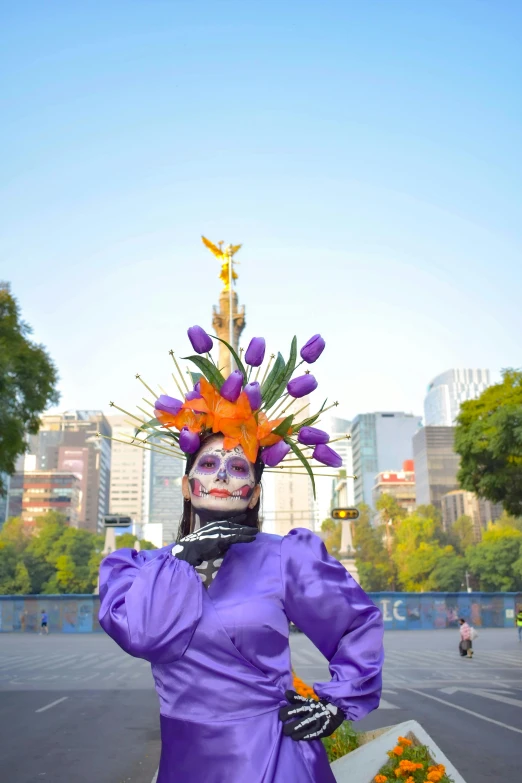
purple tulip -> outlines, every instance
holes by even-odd
[[[303,427],[299,430],[298,439],[299,442],[306,445],[326,444],[329,440],[329,435],[325,431],[312,427]]]
[[[183,427],[180,432],[179,439],[179,446],[183,452],[190,454],[197,452],[200,446],[200,438],[198,434],[190,431],[187,427]]]
[[[303,360],[308,363],[314,363],[319,358],[325,347],[325,342],[319,333],[310,338],[300,351],[300,355]]]
[[[250,406],[252,411],[256,411],[261,407],[262,401],[260,385],[259,383],[254,381],[250,383],[245,386],[244,390],[249,400]]]
[[[265,339],[261,337],[254,337],[250,342],[245,355],[245,363],[254,367],[258,367],[263,363],[266,346]]]
[[[282,440],[273,445],[265,448],[261,452],[261,458],[265,465],[269,467],[275,467],[284,459],[289,452],[291,447],[283,440]]]
[[[330,447],[325,444],[317,444],[313,452],[313,458],[329,467],[338,468],[342,466],[342,457]]]
[[[171,397],[167,395],[161,395],[155,402],[154,406],[156,410],[164,411],[173,415],[177,415],[181,409],[183,402],[175,398]]]
[[[194,392],[195,390],[199,395],[201,392],[200,385],[200,381],[199,381],[195,384],[194,388]]]
[[[211,338],[202,327],[196,325],[189,328],[187,332],[189,338],[193,348],[198,354],[208,353],[213,348],[213,342]]]
[[[198,390],[194,389],[195,390],[190,391],[185,394],[185,399],[188,401],[201,398],[201,394]]]
[[[316,389],[318,384],[314,376],[310,374],[306,374],[290,381],[287,386],[287,390],[290,395],[295,398],[300,398],[308,394]]]
[[[231,402],[236,402],[241,392],[243,383],[243,374],[238,370],[234,370],[225,381],[221,388],[220,393],[222,397]]]

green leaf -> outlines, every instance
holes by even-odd
[[[309,475],[312,483],[313,493],[314,499],[316,498],[316,494],[315,481],[312,469],[308,461],[294,441],[293,441],[288,437],[284,437],[284,441],[290,446],[292,450],[303,464]]]
[[[279,378],[275,379],[274,385],[270,392],[270,397],[266,402],[266,407],[269,408],[275,404],[283,394],[289,381],[290,380],[295,369],[297,354],[297,339],[295,335],[292,341],[289,359],[284,368]]]
[[[243,375],[245,382],[247,378],[247,373],[245,368],[241,361],[239,356],[231,345],[225,340],[214,335],[214,338],[226,345],[233,357],[235,361],[237,368]]]
[[[262,397],[264,404],[268,400],[273,386],[284,371],[285,365],[284,359],[280,352],[278,354],[276,360],[266,379],[261,388]]]
[[[296,431],[306,426],[307,427],[311,426],[317,421],[321,414],[327,402],[327,398],[326,398],[318,412],[312,416],[302,421],[295,425],[295,429]]]
[[[289,427],[291,426],[294,416],[293,414],[285,418],[272,432],[277,435],[279,435],[283,437],[287,436]]]
[[[190,360],[198,367],[209,382],[215,386],[219,391],[225,380],[221,373],[209,359],[199,355],[192,355],[194,356],[182,357],[183,360]]]
[[[203,376],[201,373],[197,373],[190,371],[190,375],[192,380],[193,385],[195,386]]]

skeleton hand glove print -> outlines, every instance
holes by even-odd
[[[284,725],[283,733],[296,741],[317,739],[322,737],[329,736],[344,722],[345,716],[341,709],[325,700],[316,700],[298,695],[295,691],[287,691],[286,696],[290,704],[280,709],[279,714],[280,720],[285,721],[292,719]]]
[[[211,523],[181,539],[172,549],[172,554],[179,559],[184,560],[193,566],[198,566],[203,562],[222,556],[233,543],[247,543],[253,541],[258,531],[256,528],[245,526],[229,521]]]

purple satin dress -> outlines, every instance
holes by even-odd
[[[307,529],[294,529],[285,537],[259,533],[253,543],[232,545],[208,591],[192,566],[171,556],[171,546],[151,551],[118,550],[102,561],[100,577],[100,622],[105,631],[127,652],[150,661],[160,703],[162,747],[158,783],[301,783],[330,783],[334,781],[321,740],[297,742],[283,735],[277,710],[287,703],[284,691],[293,687],[290,657],[288,619],[292,620],[313,642],[330,662],[331,681],[314,683],[316,693],[342,708],[349,719],[358,720],[379,705],[383,657],[381,613],[338,561],[329,556],[321,540]]]

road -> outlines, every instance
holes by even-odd
[[[158,707],[148,663],[128,657],[105,635],[56,635],[44,636],[0,634],[0,760],[1,780],[12,783],[151,783],[157,768],[160,749]],[[522,734],[522,649],[514,630],[482,630],[475,644],[474,660],[459,659],[456,647],[458,634],[454,631],[387,632],[385,640],[386,654],[383,700],[379,709],[356,725],[361,730],[391,725],[409,719],[419,720],[469,783],[496,783],[519,780]],[[306,638],[297,633],[291,637],[293,664],[298,674],[309,683],[329,677],[326,661]]]

